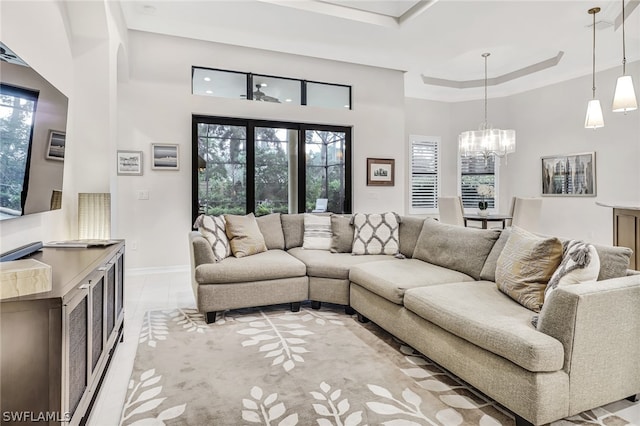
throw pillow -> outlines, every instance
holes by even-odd
[[[230,245],[234,256],[239,258],[263,252],[267,250],[264,238],[259,228],[253,212],[245,216],[233,215],[228,214],[224,215],[226,222],[226,233],[230,241]]]
[[[559,286],[578,284],[582,282],[593,281],[597,280],[600,269],[600,262],[598,254],[594,246],[577,240],[571,240],[565,245],[562,262],[551,278],[545,290],[545,300],[549,294]]]
[[[354,236],[354,229],[351,223],[351,216],[333,215],[331,217],[331,227],[332,237],[330,251],[333,253],[349,253],[352,251],[352,247]]]
[[[303,246],[304,224],[304,214],[281,214],[281,221],[284,234],[285,244],[285,249],[288,250],[292,248]]]
[[[354,227],[354,236],[352,248],[353,255],[375,255],[379,254],[390,255],[395,255],[399,253],[399,226],[400,218],[396,213],[390,212],[380,214],[369,214],[357,213],[352,216],[351,223]]]
[[[496,269],[496,282],[498,289],[522,305],[538,313],[543,305],[545,288],[562,259],[562,244],[556,237],[545,238],[537,236],[517,226],[513,226],[508,240],[498,259]]]
[[[330,250],[332,238],[331,229],[331,216],[326,215],[322,216],[304,213],[304,228],[303,243],[302,247],[305,249]]]
[[[495,273],[497,265],[497,261],[509,237],[511,232],[510,228],[502,229],[500,236],[494,245],[486,259],[485,263],[480,274],[480,279],[495,282]]]
[[[225,220],[223,215],[215,217],[204,215],[199,215],[194,223],[193,228],[198,230],[211,245],[213,250],[214,257],[217,263],[218,262],[231,255],[231,250],[228,237],[227,237],[225,229]]]
[[[476,280],[480,279],[482,269],[488,256],[500,234],[500,230],[489,230],[463,227],[457,225],[445,224],[432,218],[428,218],[424,222],[413,254],[413,258],[467,274]]]
[[[614,246],[594,245],[599,256],[600,264],[600,270],[598,278],[599,281],[614,278],[622,277],[626,276],[630,263],[630,258],[634,251],[629,248]]]
[[[281,213],[274,213],[255,218],[261,232],[265,240],[265,243],[268,250],[274,249],[285,250],[285,241],[281,219]]]
[[[420,234],[424,223],[425,218],[420,218],[408,216],[402,216],[399,228],[399,252],[408,258],[412,257]]]

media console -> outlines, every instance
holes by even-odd
[[[52,287],[50,291],[2,300],[0,307],[0,390],[1,424],[20,424],[79,425],[85,424],[114,350],[122,335],[124,324],[124,241],[106,247],[84,248],[44,248],[30,257],[52,266]]]

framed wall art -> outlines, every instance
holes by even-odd
[[[547,156],[541,158],[542,174],[542,196],[571,196],[596,197],[596,163],[595,152],[587,152],[575,154]]]
[[[50,130],[49,133],[48,143],[46,155],[47,159],[59,161],[64,161],[65,150],[66,136],[65,132]]]
[[[391,159],[367,158],[367,186],[394,186],[395,160]]]
[[[142,151],[137,151],[117,150],[117,175],[143,175],[143,155]]]
[[[151,168],[155,170],[179,170],[179,145],[175,144],[152,144],[152,159]]]

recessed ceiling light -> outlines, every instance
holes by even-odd
[[[260,83],[260,86],[263,87],[267,87],[267,83]]]
[[[210,94],[214,93],[210,90],[206,90],[206,92],[204,93]]]
[[[350,108],[350,105],[346,104],[348,105],[344,105],[344,108]]]
[[[292,99],[288,98],[284,100],[286,101],[284,102],[292,102]]]
[[[209,77],[204,77],[204,81],[208,81],[207,82],[211,81],[211,78]]]

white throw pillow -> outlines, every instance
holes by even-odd
[[[377,254],[392,255],[398,254],[399,250],[399,224],[400,220],[397,214],[392,212],[380,214],[369,214],[357,213],[352,216],[351,222],[354,226],[354,238],[352,252],[355,255],[373,255]]]
[[[549,294],[559,286],[568,285],[597,280],[600,269],[600,263],[599,256],[594,246],[577,240],[570,240],[564,249],[562,262],[552,276],[545,290],[545,299],[549,297]]]
[[[330,250],[332,241],[331,222],[331,216],[327,215],[322,216],[304,213],[304,220],[303,249]]]
[[[203,214],[198,217],[195,222],[193,227],[198,229],[205,239],[211,244],[216,261],[220,261],[231,255],[230,243],[225,230],[225,220],[223,215],[217,217],[209,216]]]

